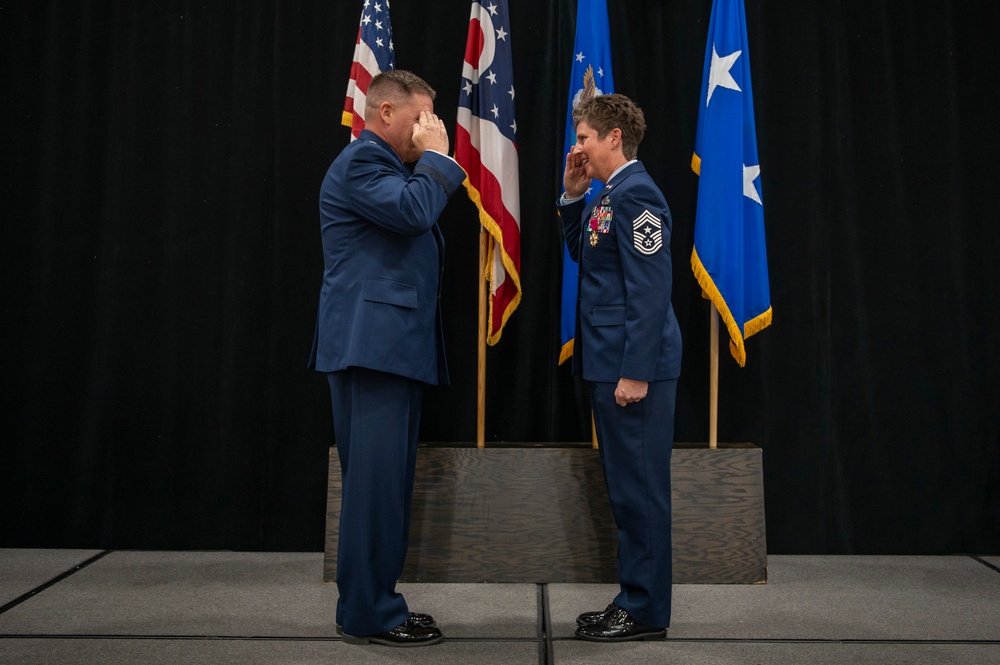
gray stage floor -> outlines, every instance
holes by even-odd
[[[616,591],[613,585],[555,584],[400,584],[413,610],[433,613],[447,638],[443,644],[413,650],[343,644],[334,632],[335,585],[322,583],[323,556],[316,553],[156,552],[0,549],[0,664],[187,664],[244,663],[268,665],[349,663],[389,665],[394,663],[532,665],[602,663],[768,664],[787,663],[818,665],[830,663],[1000,664],[1000,557],[770,556],[766,585],[675,585],[672,625],[666,642],[602,645],[572,639],[577,612],[604,607]]]

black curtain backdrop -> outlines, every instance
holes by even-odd
[[[362,0],[233,3],[21,0],[0,7],[2,303],[0,358],[0,547],[322,550],[327,458],[332,432],[326,383],[306,368],[322,269],[316,196],[327,166],[349,139],[340,117]],[[999,15],[994,1],[890,3],[884,0],[829,0],[817,3],[746,0],[775,325],[749,340],[747,366],[741,369],[722,351],[719,438],[757,443],[764,451],[769,551],[773,553],[1000,553],[1000,405],[997,177],[999,72],[992,52]],[[523,301],[488,357],[487,442],[563,443],[589,440],[589,414],[567,366],[557,367],[561,245],[553,205],[560,191],[564,116],[575,23],[575,0],[510,1],[521,172]],[[644,107],[650,127],[639,154],[673,206],[674,302],[686,344],[677,407],[677,441],[707,440],[709,312],[690,271],[697,180],[690,168],[711,2],[609,1],[616,87]],[[441,218],[448,245],[444,303],[453,385],[427,392],[422,439],[464,444],[475,439],[477,222],[472,204],[459,192]],[[438,91],[436,109],[453,131],[469,12],[469,0],[393,0],[397,66],[421,73]]]

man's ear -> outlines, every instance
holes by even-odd
[[[389,101],[383,101],[379,107],[379,116],[383,123],[389,124],[394,111],[393,104]]]

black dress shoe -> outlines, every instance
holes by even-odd
[[[425,646],[440,643],[444,639],[441,631],[436,627],[419,624],[411,618],[385,633],[365,636],[354,636],[343,633],[343,642],[350,644],[363,645],[369,643],[400,647]]]
[[[666,629],[653,627],[636,622],[625,610],[615,607],[614,609],[597,622],[581,626],[575,632],[576,637],[585,640],[603,642],[618,642],[642,640],[666,640]]]
[[[436,627],[437,625],[435,620],[430,614],[410,612],[410,619],[416,623],[428,627]]]
[[[419,625],[427,627],[435,627],[437,626],[436,622],[432,616],[428,614],[420,613],[410,612],[410,620]],[[343,627],[339,624],[335,624],[337,635],[343,635]]]
[[[613,603],[607,606],[604,610],[598,611],[584,612],[577,617],[577,625],[582,626],[598,622],[611,612],[617,608]]]

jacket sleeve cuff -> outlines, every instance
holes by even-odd
[[[450,198],[466,178],[465,172],[454,159],[435,151],[424,151],[414,170],[414,174],[424,173],[430,177],[436,182],[443,187]]]

